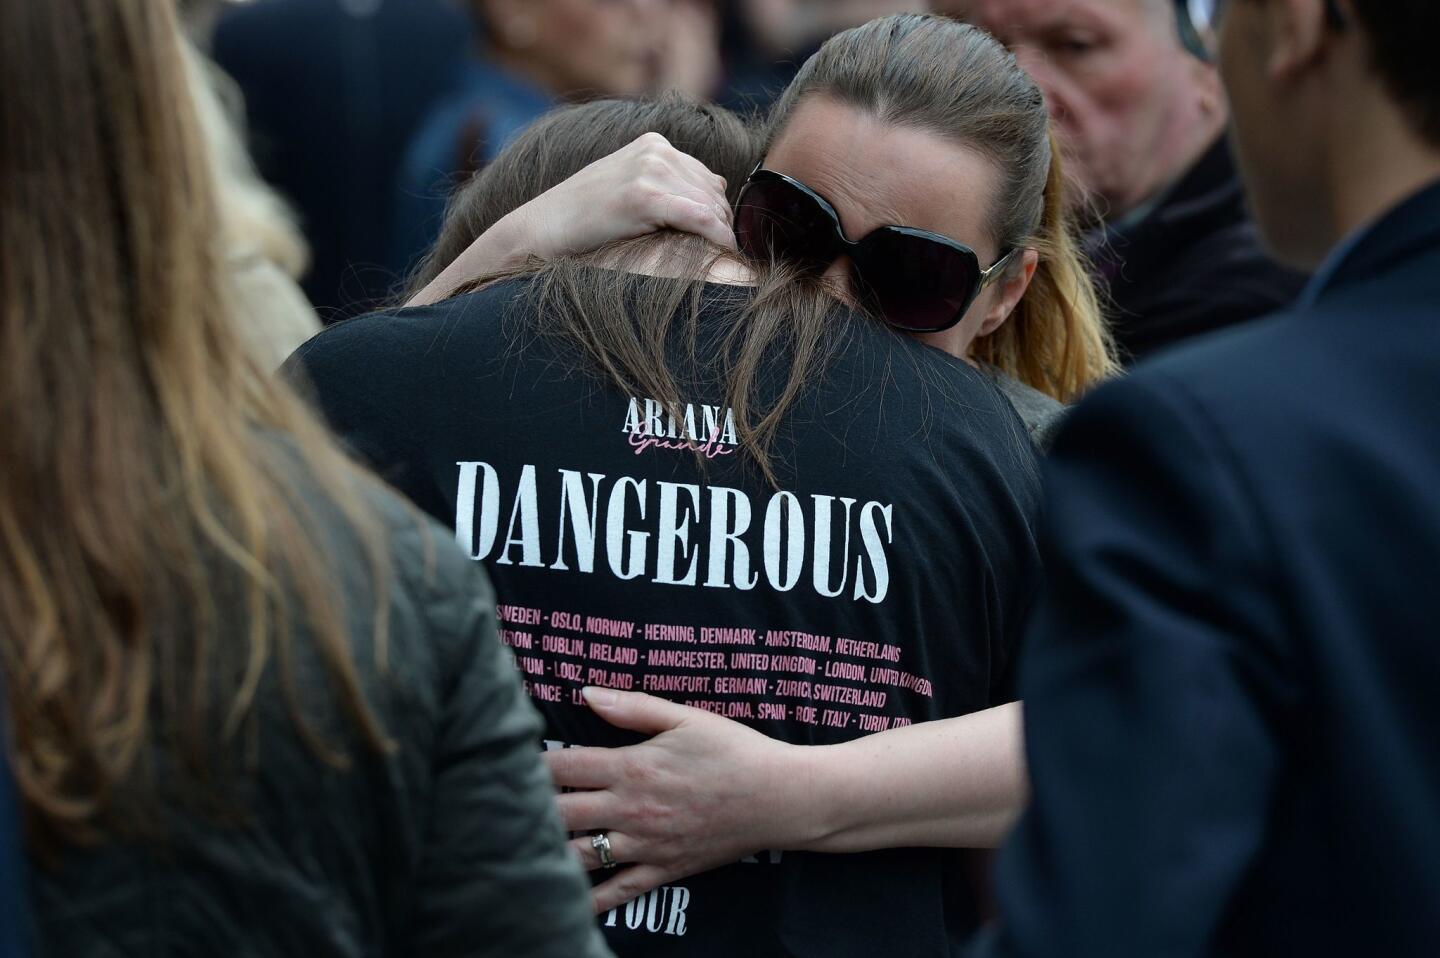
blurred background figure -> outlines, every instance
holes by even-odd
[[[236,119],[244,109],[235,82],[186,43],[183,48],[189,80],[217,194],[225,260],[237,300],[235,316],[242,339],[250,347],[256,360],[266,369],[277,369],[289,354],[321,329],[319,317],[297,284],[309,265],[310,251],[287,203],[260,178],[237,130]]]
[[[834,33],[890,13],[927,11],[929,0],[466,0],[481,38],[480,56],[470,62],[457,89],[425,122],[408,150],[398,181],[397,246],[390,265],[398,274],[407,271],[438,234],[446,199],[454,186],[490,161],[532,121],[558,102],[676,90],[693,97],[712,99],[742,111],[766,109],[809,55]]]
[[[1172,0],[937,0],[937,10],[976,23],[1010,46],[1044,92],[1067,151],[1070,171],[1081,181],[1103,222],[1090,233],[1090,251],[1110,289],[1114,330],[1120,348],[1135,360],[1182,340],[1266,314],[1291,302],[1303,285],[1303,276],[1275,264],[1261,248],[1258,233],[1247,211],[1227,139],[1228,107],[1215,67],[1188,53],[1181,43]]]
[[[314,256],[302,287],[327,321],[355,314],[387,295],[396,276],[386,267],[392,254],[392,194],[400,159],[420,119],[454,86],[471,46],[468,21],[450,0],[258,0],[233,6],[221,15],[213,37],[212,56],[243,90],[253,152],[263,176],[294,204]],[[206,0],[194,0],[193,22],[203,29]]]
[[[657,88],[664,57],[669,0],[464,0],[475,25],[479,54],[466,60],[456,87],[423,121],[404,155],[397,182],[395,247],[390,258],[391,269],[403,275],[437,237],[448,196],[456,185],[487,164],[525,128],[557,102],[605,96],[631,96]]]
[[[733,110],[767,110],[796,74],[800,66],[832,35],[877,18],[896,13],[929,12],[930,0],[729,0],[725,4],[724,54],[728,72],[721,100]]]
[[[724,8],[728,5],[720,0],[667,0],[662,9],[660,45],[652,77],[652,92],[676,91],[698,100],[720,98],[726,78],[726,66],[724,58]]]

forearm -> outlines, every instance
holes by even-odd
[[[697,160],[675,149],[662,135],[650,131],[613,154],[599,160],[500,219],[405,305],[412,307],[430,305],[448,297],[467,284],[527,266],[532,260],[545,261],[597,250],[609,244],[669,229],[699,235],[720,247],[736,249],[724,181]]]
[[[796,773],[788,779],[794,795],[788,800],[806,811],[796,850],[844,853],[899,847],[995,847],[1002,841],[1018,817],[1027,798],[1028,788],[1024,757],[1022,710],[1019,702],[956,718],[917,724],[857,739],[840,745],[797,748]]]
[[[522,232],[511,215],[503,218],[483,234],[441,273],[405,304],[407,308],[430,305],[443,300],[454,294],[455,290],[477,278],[496,274],[521,265],[529,254]]]

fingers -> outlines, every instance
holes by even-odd
[[[683,176],[698,187],[709,192],[728,209],[726,199],[727,179],[713,172],[699,160],[687,154],[673,149],[673,158],[679,166]]]
[[[607,791],[580,791],[559,794],[556,798],[564,828],[569,832],[589,831],[616,825],[619,815],[615,795]]]
[[[732,250],[737,249],[737,241],[729,220],[727,206],[699,202],[688,197],[673,195],[668,198],[660,225],[700,236],[713,244]]]
[[[722,177],[709,171],[702,163],[686,154],[676,153],[684,168],[681,173],[681,179],[693,186],[693,191],[679,191],[713,207],[718,217],[728,224],[731,220],[733,215],[727,196],[727,181]]]
[[[594,836],[586,835],[571,840],[568,844],[571,851],[580,861],[586,872],[601,870],[602,864],[598,850],[594,846]],[[634,842],[624,833],[611,831],[604,833],[609,840],[613,860],[618,864],[627,864],[636,860]]]
[[[607,788],[619,779],[621,766],[613,748],[585,747],[553,750],[543,753],[542,757],[549,769],[557,787],[588,789]]]
[[[642,135],[627,148],[642,156],[647,156],[666,162],[677,176],[717,196],[723,201],[728,184],[725,178],[716,174],[696,158],[676,148],[662,134],[651,132]]]
[[[659,198],[653,211],[657,228],[671,228],[700,235],[714,244],[733,249],[736,245],[731,225],[733,214],[726,195],[727,180],[711,171],[697,159],[676,149],[660,134],[645,134],[632,144],[644,166],[648,169],[653,187]]]
[[[630,692],[594,687],[587,687],[582,691],[587,703],[593,711],[611,725],[649,735],[656,735],[675,728],[700,711],[639,692]]]
[[[596,915],[625,904],[662,885],[669,880],[669,873],[657,866],[637,865],[617,872],[614,877],[594,888],[592,894]]]

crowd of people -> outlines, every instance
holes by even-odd
[[[1436,576],[1440,564],[1440,78],[1428,61],[1440,10],[1426,0],[34,0],[0,0],[0,723],[0,954],[633,956],[1430,956],[1440,949],[1440,772]]]

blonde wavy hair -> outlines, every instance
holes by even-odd
[[[225,261],[237,299],[236,317],[242,336],[267,368],[278,368],[298,347],[321,330],[321,320],[297,284],[310,265],[310,250],[290,205],[260,177],[238,131],[243,112],[242,95],[235,83],[188,42],[182,44],[188,84],[193,97],[212,181],[215,185]]]
[[[215,192],[170,0],[0,0],[0,86],[17,94],[0,96],[0,417],[0,640],[11,759],[33,833],[63,842],[91,840],[132,825],[177,778],[203,781],[249,752],[262,680],[278,682],[299,735],[321,759],[343,764],[347,757],[325,716],[348,715],[367,743],[383,749],[387,738],[364,697],[326,535],[347,526],[384,607],[387,559],[382,532],[364,506],[363,488],[372,481],[343,457],[305,406],[246,350],[238,333]],[[300,696],[291,664],[302,631],[327,668],[330,694]],[[384,662],[384,616],[377,615],[372,652]],[[158,755],[170,755],[165,776],[153,774]]]
[[[806,62],[774,108],[770,118],[767,151],[807,97],[830,97],[896,124],[909,125],[960,141],[991,159],[1003,175],[1004,186],[991,218],[999,248],[1028,247],[1039,253],[1039,266],[1024,297],[1005,325],[971,345],[973,357],[1064,403],[1119,370],[1114,348],[1077,235],[1067,194],[1068,186],[1041,90],[1000,43],[976,27],[941,17],[909,14],[883,17],[834,36]]]

